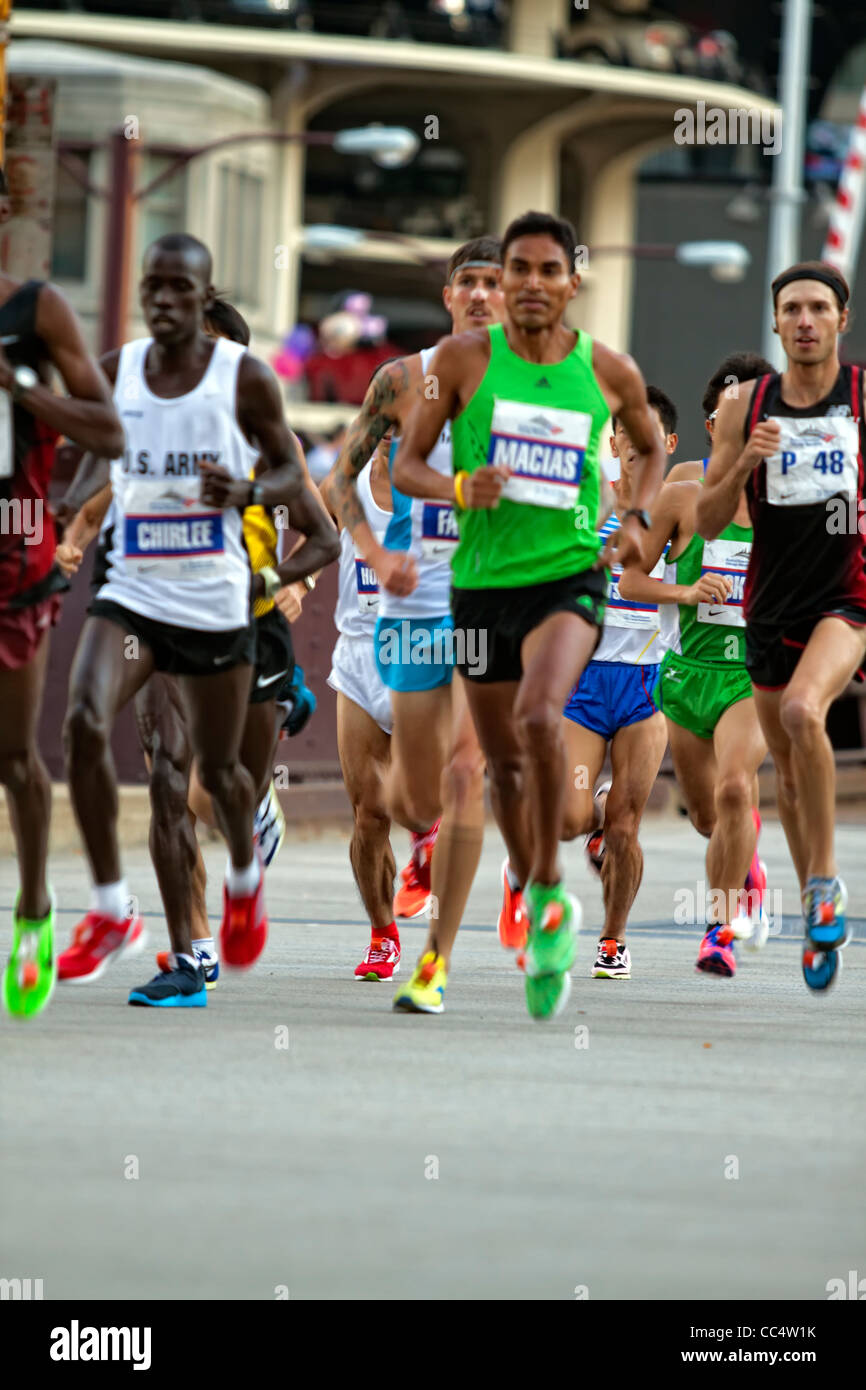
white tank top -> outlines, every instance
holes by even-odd
[[[250,567],[242,533],[241,512],[236,508],[212,509],[200,502],[199,460],[222,466],[236,479],[249,477],[252,451],[236,419],[236,392],[239,363],[246,349],[242,345],[217,338],[207,370],[198,385],[186,395],[172,399],[154,396],[146,384],[143,367],[152,339],[137,339],[121,348],[114,397],[126,434],[125,453],[111,464],[113,534],[107,556],[107,579],[96,595],[162,623],[205,631],[225,631],[248,626],[250,619]]]
[[[349,530],[343,529],[340,536],[341,544],[338,585],[338,598],[334,619],[338,631],[344,636],[373,638],[380,604],[380,594],[375,571],[369,567],[354,543]],[[372,459],[358,475],[358,494],[366,518],[377,541],[381,544],[393,513],[379,507],[372,496],[371,477]]]
[[[450,614],[451,562],[458,540],[456,521],[452,504],[408,497],[393,489],[394,512],[383,542],[386,548],[411,554],[418,568],[418,587],[409,597],[398,597],[383,590],[379,611],[382,616],[432,618]],[[429,466],[444,476],[452,477],[451,425],[448,421],[427,461]],[[421,351],[422,374],[425,375],[436,349],[432,347]],[[399,445],[399,439],[392,447],[392,462]]]
[[[665,646],[662,632],[659,606],[624,599],[620,596],[618,584],[623,568],[615,564],[612,568],[609,596],[605,613],[601,640],[592,659],[598,661],[644,665],[659,664],[664,656]],[[603,542],[621,525],[616,514],[612,513],[598,532]],[[648,577],[659,581],[664,577],[665,561],[662,555]]]

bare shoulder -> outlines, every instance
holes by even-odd
[[[697,479],[689,479],[673,480],[667,479],[659,493],[653,508],[654,514],[681,517],[689,506],[691,506],[700,494],[702,483]]]
[[[116,382],[119,363],[121,353],[121,349],[113,349],[102,356],[99,360],[99,366],[112,385]]]
[[[593,338],[592,359],[594,372],[612,409],[616,409],[625,404],[634,405],[646,399],[644,381],[637,363],[628,353],[617,352]]]
[[[694,460],[692,461],[684,461],[674,465],[667,474],[664,480],[665,485],[678,482],[695,481],[700,482],[703,476],[703,460]]]
[[[723,392],[718,401],[716,424],[716,434],[741,427],[745,422],[758,382],[752,381],[731,389],[731,394]]]

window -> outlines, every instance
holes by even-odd
[[[170,233],[178,233],[186,230],[186,215],[187,189],[186,170],[181,168],[177,173],[144,199],[141,204],[141,247],[142,251],[160,236]],[[143,154],[140,161],[138,182],[140,187],[148,184],[176,162],[176,155],[165,155]]]
[[[51,276],[57,280],[85,281],[87,273],[88,224],[88,193],[58,159],[56,175]],[[90,174],[90,151],[73,151],[68,152],[83,165],[81,172],[87,178]]]
[[[224,166],[219,169],[219,230],[216,253],[217,284],[229,297],[253,308],[258,307],[261,301],[260,291],[263,179],[245,171]]]

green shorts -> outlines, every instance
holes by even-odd
[[[733,705],[752,696],[752,684],[748,673],[742,663],[731,663],[730,667],[712,665],[684,657],[669,650],[662,660],[659,682],[655,692],[658,705],[666,717],[701,738],[710,740],[722,715]]]

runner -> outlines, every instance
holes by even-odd
[[[566,841],[588,832],[587,853],[602,881],[606,916],[592,973],[593,978],[631,978],[631,961],[626,939],[627,919],[642,879],[643,856],[638,839],[639,826],[667,744],[667,732],[653,696],[664,651],[657,605],[627,601],[618,591],[619,566],[614,566],[600,644],[564,707],[564,728],[568,788],[562,837]],[[598,531],[603,542],[621,526],[619,518],[631,505],[635,451],[619,419],[614,419],[610,450],[620,464],[620,477],[612,483],[619,506]],[[647,386],[647,394],[667,456],[677,447],[677,412],[672,402],[658,387]],[[612,779],[592,795],[609,746]],[[661,579],[665,563],[661,557],[650,575],[655,580]]]
[[[484,660],[458,662],[490,776],[493,805],[518,883],[525,884],[530,924],[525,960],[527,1004],[532,1017],[552,1017],[565,1004],[581,908],[561,883],[558,855],[566,795],[566,769],[561,710],[596,647],[607,595],[605,564],[616,553],[623,564],[642,559],[643,530],[650,522],[644,511],[661,482],[664,452],[640,372],[630,359],[564,327],[563,314],[578,290],[574,229],[566,222],[544,213],[528,213],[511,224],[502,241],[506,322],[469,331],[441,344],[430,366],[439,395],[417,401],[395,464],[396,486],[413,495],[457,504],[459,543],[453,562],[453,619],[469,653],[471,641],[484,646]],[[612,413],[620,418],[635,447],[631,501],[620,530],[603,549],[596,531],[599,494],[598,446],[602,428]],[[454,479],[427,464],[447,419],[453,419]]]
[[[750,393],[721,402],[707,477],[698,508],[697,525],[708,538],[719,535],[736,511],[745,486],[755,537],[745,588],[746,664],[754,686],[758,717],[776,766],[779,813],[800,883],[805,927],[803,974],[809,989],[823,991],[833,983],[841,966],[840,950],[849,938],[846,917],[847,896],[835,859],[835,762],[825,726],[829,707],[858,672],[862,679],[866,646],[866,584],[862,536],[864,431],[861,369],[839,364],[838,335],[848,327],[848,285],[838,269],[822,262],[803,262],[786,269],[771,283],[776,326],[786,358],[785,371],[762,376]]]
[[[49,1001],[57,974],[54,947],[54,898],[46,877],[52,786],[36,745],[37,729],[49,649],[49,632],[59,615],[58,589],[67,586],[53,562],[57,535],[47,499],[57,440],[64,435],[83,447],[111,453],[122,448],[123,433],[107,381],[85,347],[80,325],[62,294],[54,285],[34,280],[23,283],[0,274],[0,712],[0,779],[5,789],[19,866],[20,888],[13,911],[12,949],[2,977],[2,1003],[12,1016],[24,1018],[38,1014]],[[56,395],[50,384],[56,368],[69,395]]]
[[[764,358],[753,352],[737,352],[726,357],[707,384],[702,401],[705,430],[711,447],[718,413],[719,400],[723,396],[736,396],[740,384],[752,382],[758,377],[772,370],[772,366]],[[702,480],[706,472],[709,456],[702,459],[681,462],[672,466],[664,477],[666,482]]]
[[[450,558],[458,538],[450,499],[428,493],[412,499],[394,492],[394,514],[382,546],[372,534],[357,500],[357,475],[388,428],[401,434],[412,407],[437,391],[431,365],[434,349],[383,366],[374,380],[332,473],[333,497],[347,529],[377,575],[381,590],[376,636],[377,668],[392,697],[393,727],[390,771],[386,784],[386,801],[391,818],[412,832],[415,881],[405,882],[394,911],[422,911],[430,901],[430,927],[419,966],[394,998],[396,1009],[441,1014],[451,951],[479,861],[483,836],[483,761],[461,683],[453,683],[454,659],[450,605]],[[502,316],[499,241],[483,236],[463,244],[450,259],[442,298],[456,333],[496,323]],[[452,476],[450,432],[444,418],[430,460],[440,482]],[[502,916],[519,925],[523,900],[507,888]],[[391,469],[399,468],[400,446],[391,449]]]
[[[152,857],[162,893],[172,949],[182,936],[183,894],[177,891],[192,866],[191,938],[193,955],[204,969],[207,990],[216,986],[220,967],[208,920],[206,902],[206,870],[194,828],[197,821],[218,829],[211,797],[202,789],[193,763],[182,701],[174,678],[156,671],[135,697],[136,722],[148,770],[152,810],[150,840]],[[241,748],[241,760],[254,779],[259,800],[254,825],[256,838],[265,868],[271,864],[285,833],[285,822],[271,777],[278,732],[284,713],[276,698],[292,680],[294,663],[289,629],[273,598],[265,598],[265,584],[273,591],[278,563],[278,534],[273,513],[260,504],[243,511],[243,535],[253,573],[256,663]],[[56,556],[65,573],[77,572],[89,542],[99,533],[111,502],[110,483],[83,507],[66,531]],[[248,346],[251,334],[244,318],[229,302],[216,297],[205,310],[205,332]],[[105,579],[105,559],[111,536],[104,533],[94,571],[93,588],[96,595]],[[141,1002],[165,1006],[180,996],[174,993],[145,994]],[[292,599],[294,588],[307,593],[304,580],[276,593],[276,603]],[[163,970],[170,969],[171,952],[159,952],[157,962]],[[301,448],[294,438],[305,479],[310,484]],[[251,478],[259,452],[250,446]]]
[[[375,663],[374,640],[380,594],[375,572],[344,527],[342,531],[338,600],[334,620],[340,636],[334,649],[328,684],[337,692],[337,727],[338,749],[345,786],[352,805],[354,826],[350,849],[351,869],[371,925],[371,940],[354,973],[358,981],[390,980],[400,967],[401,947],[394,909],[395,860],[390,842],[390,820],[385,803],[383,778],[389,763],[392,727],[391,694],[382,681]],[[391,440],[390,430],[382,439],[370,462],[357,477],[358,496],[373,537],[381,545],[392,516],[388,457]],[[338,512],[332,496],[333,478],[330,474],[319,484],[323,499],[334,516]]]
[[[662,663],[657,698],[667,722],[674,768],[693,826],[709,840],[705,876],[709,889],[707,925],[696,964],[700,971],[730,977],[736,972],[735,939],[750,939],[754,948],[765,945],[769,925],[763,905],[767,873],[756,848],[761,825],[758,809],[757,772],[766,754],[745,662],[742,604],[744,578],[751,550],[752,536],[746,499],[743,494],[731,522],[711,544],[696,533],[695,509],[702,490],[701,481],[667,482],[655,504],[642,569],[630,568],[620,581],[620,594],[636,602],[654,597],[660,605],[678,605],[679,622]],[[733,377],[745,382],[747,371],[761,372],[766,364],[752,354],[737,354],[725,360],[708,384],[703,403],[711,436],[721,393]],[[645,573],[667,551],[663,584]]]
[[[201,784],[211,794],[230,853],[221,934],[222,955],[228,965],[251,966],[264,948],[267,927],[261,869],[251,841],[256,788],[239,755],[247,708],[256,633],[249,621],[250,575],[239,509],[248,504],[290,503],[293,523],[310,539],[280,570],[285,584],[333,559],[337,537],[304,483],[298,453],[284,420],[280,392],[270,371],[239,344],[204,334],[204,312],[212,297],[210,252],[194,238],[178,233],[158,239],[146,252],[140,300],[152,338],[136,340],[104,360],[127,433],[125,454],[111,466],[113,528],[106,579],[89,611],[73,666],[65,734],[71,793],[95,883],[90,910],[60,960],[61,979],[92,979],[112,960],[141,944],[141,918],[127,915],[128,892],[121,874],[116,824],[117,794],[108,741],[116,714],[157,669],[178,677]],[[192,874],[188,871],[177,884],[178,916],[174,967],[139,991],[199,1007],[206,1002],[204,971],[195,963],[190,940]],[[71,512],[105,483],[105,462],[90,454],[82,461],[66,503]],[[252,440],[258,446],[263,483],[248,480]]]

